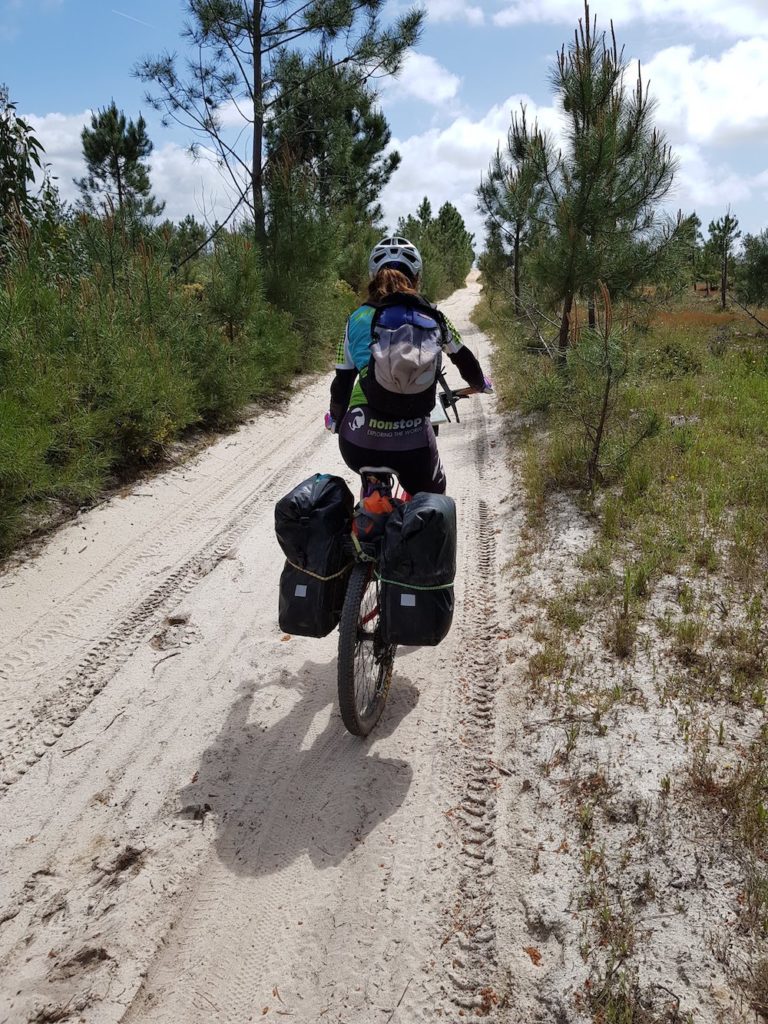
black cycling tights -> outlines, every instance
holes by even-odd
[[[387,466],[395,471],[404,490],[413,495],[419,492],[425,492],[443,494],[446,489],[446,478],[442,463],[433,437],[431,444],[410,450],[390,450],[365,448],[351,443],[341,435],[339,439],[340,453],[348,467],[357,472],[364,466]]]

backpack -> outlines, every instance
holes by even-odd
[[[375,409],[395,417],[427,416],[434,407],[438,373],[441,367],[443,349],[448,337],[444,316],[421,296],[399,293],[377,305],[371,322],[370,360],[366,372],[361,374],[360,383],[369,404]]]

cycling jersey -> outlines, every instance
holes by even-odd
[[[364,303],[349,316],[343,337],[338,346],[336,364],[337,377],[331,388],[331,412],[338,423],[348,407],[368,404],[359,380],[367,375],[370,358],[371,326],[376,308]],[[450,337],[446,341],[444,350],[469,385],[482,389],[484,383],[482,371],[474,355],[463,346],[460,334],[453,324],[445,318]]]
[[[422,491],[444,493],[446,486],[445,472],[438,452],[433,428],[428,416],[406,418],[384,415],[369,405],[360,383],[367,373],[371,356],[371,327],[376,307],[365,303],[351,314],[337,352],[336,374],[331,386],[330,414],[338,426],[340,452],[346,464],[356,471],[371,463],[388,466],[396,471],[403,487],[412,494]],[[473,353],[462,344],[460,334],[450,322],[445,320],[449,336],[445,339],[443,350],[470,386],[482,390],[485,383],[481,367]]]

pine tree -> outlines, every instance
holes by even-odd
[[[145,162],[154,148],[141,115],[137,122],[129,121],[113,100],[109,106],[92,115],[90,128],[85,126],[81,135],[84,157],[88,171],[87,176],[75,181],[82,194],[84,206],[92,211],[100,200],[115,204],[120,214],[130,213],[142,218],[155,216],[162,212],[164,204],[156,201],[152,195],[148,168]]]
[[[656,264],[676,242],[680,223],[660,229],[657,206],[671,188],[676,164],[664,136],[653,126],[654,105],[639,70],[634,88],[628,91],[625,80],[628,66],[613,36],[608,40],[591,19],[589,3],[585,0],[584,20],[580,20],[572,43],[558,54],[552,77],[565,117],[565,147],[559,151],[545,131],[531,132],[526,153],[540,190],[544,237],[536,250],[533,268],[539,287],[560,310],[558,349],[562,360],[569,342],[571,314],[576,297],[584,294],[594,311],[593,299],[602,281],[614,297],[627,293],[652,274]]]
[[[377,221],[382,214],[377,198],[401,160],[398,152],[386,152],[392,135],[389,126],[364,75],[352,67],[335,67],[331,54],[322,51],[309,58],[299,53],[287,53],[276,64],[276,98],[272,116],[265,129],[268,152],[266,181],[278,167],[283,174],[286,169],[309,176],[318,201],[328,212],[352,206],[363,221]]]
[[[513,114],[505,151],[498,148],[487,175],[478,189],[479,208],[499,231],[498,240],[503,246],[502,234],[510,247],[513,278],[514,305],[516,314],[521,312],[521,287],[523,256],[532,244],[540,226],[540,210],[543,200],[544,189],[539,167],[533,159],[533,148],[540,133],[537,121],[529,129],[526,107],[522,104],[520,114]]]
[[[463,285],[474,258],[473,237],[466,229],[465,223],[458,210],[451,203],[444,203],[436,217],[432,217],[432,207],[428,197],[424,197],[416,213],[399,219],[396,233],[407,238],[419,248],[423,260],[422,287],[424,294],[434,301],[443,298],[455,288]]]
[[[424,232],[428,230],[432,222],[432,208],[429,199],[425,196],[416,213],[416,218],[420,225],[422,232]]]
[[[447,201],[439,210],[433,226],[433,237],[442,254],[449,281],[456,288],[463,286],[474,261],[473,235],[467,231],[465,223],[457,208]]]
[[[765,306],[768,302],[768,228],[757,234],[748,234],[744,236],[743,245],[743,256],[739,270],[738,293],[742,302],[756,306]]]
[[[277,100],[266,128],[267,156],[265,180],[269,202],[266,243],[267,264],[275,263],[278,275],[285,272],[287,260],[295,268],[306,263],[305,251],[312,246],[311,261],[305,268],[315,278],[331,267],[358,293],[367,282],[368,253],[382,231],[377,226],[382,216],[379,195],[401,160],[398,152],[388,151],[392,132],[364,75],[350,67],[333,68],[331,55],[321,52],[311,57],[289,52],[276,64]],[[268,270],[268,290],[275,282]]]
[[[738,219],[732,216],[729,207],[724,217],[710,223],[709,228],[710,240],[713,250],[717,253],[720,269],[721,308],[725,310],[727,302],[727,293],[729,282],[729,274],[730,264],[733,257],[733,247],[737,239],[741,237],[741,233],[738,229]]]
[[[265,190],[267,124],[277,103],[285,110],[290,95],[277,87],[277,69],[291,51],[309,52],[315,42],[334,56],[325,68],[308,68],[307,76],[291,88],[298,103],[302,87],[333,68],[352,68],[364,79],[397,72],[408,49],[418,40],[425,13],[411,10],[385,29],[379,24],[386,0],[196,0],[185,0],[189,20],[184,34],[195,53],[184,72],[179,70],[176,58],[170,54],[142,60],[135,73],[157,91],[148,97],[154,107],[191,130],[213,148],[238,197],[230,217],[242,203],[249,209],[259,243],[266,239],[268,205]],[[238,111],[244,132],[228,131],[223,115]],[[239,143],[246,133],[250,136],[246,152]]]

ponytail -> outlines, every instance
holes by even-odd
[[[397,293],[418,294],[416,286],[417,282],[399,270],[385,266],[379,270],[369,284],[368,289],[368,301],[378,303],[388,296]]]

